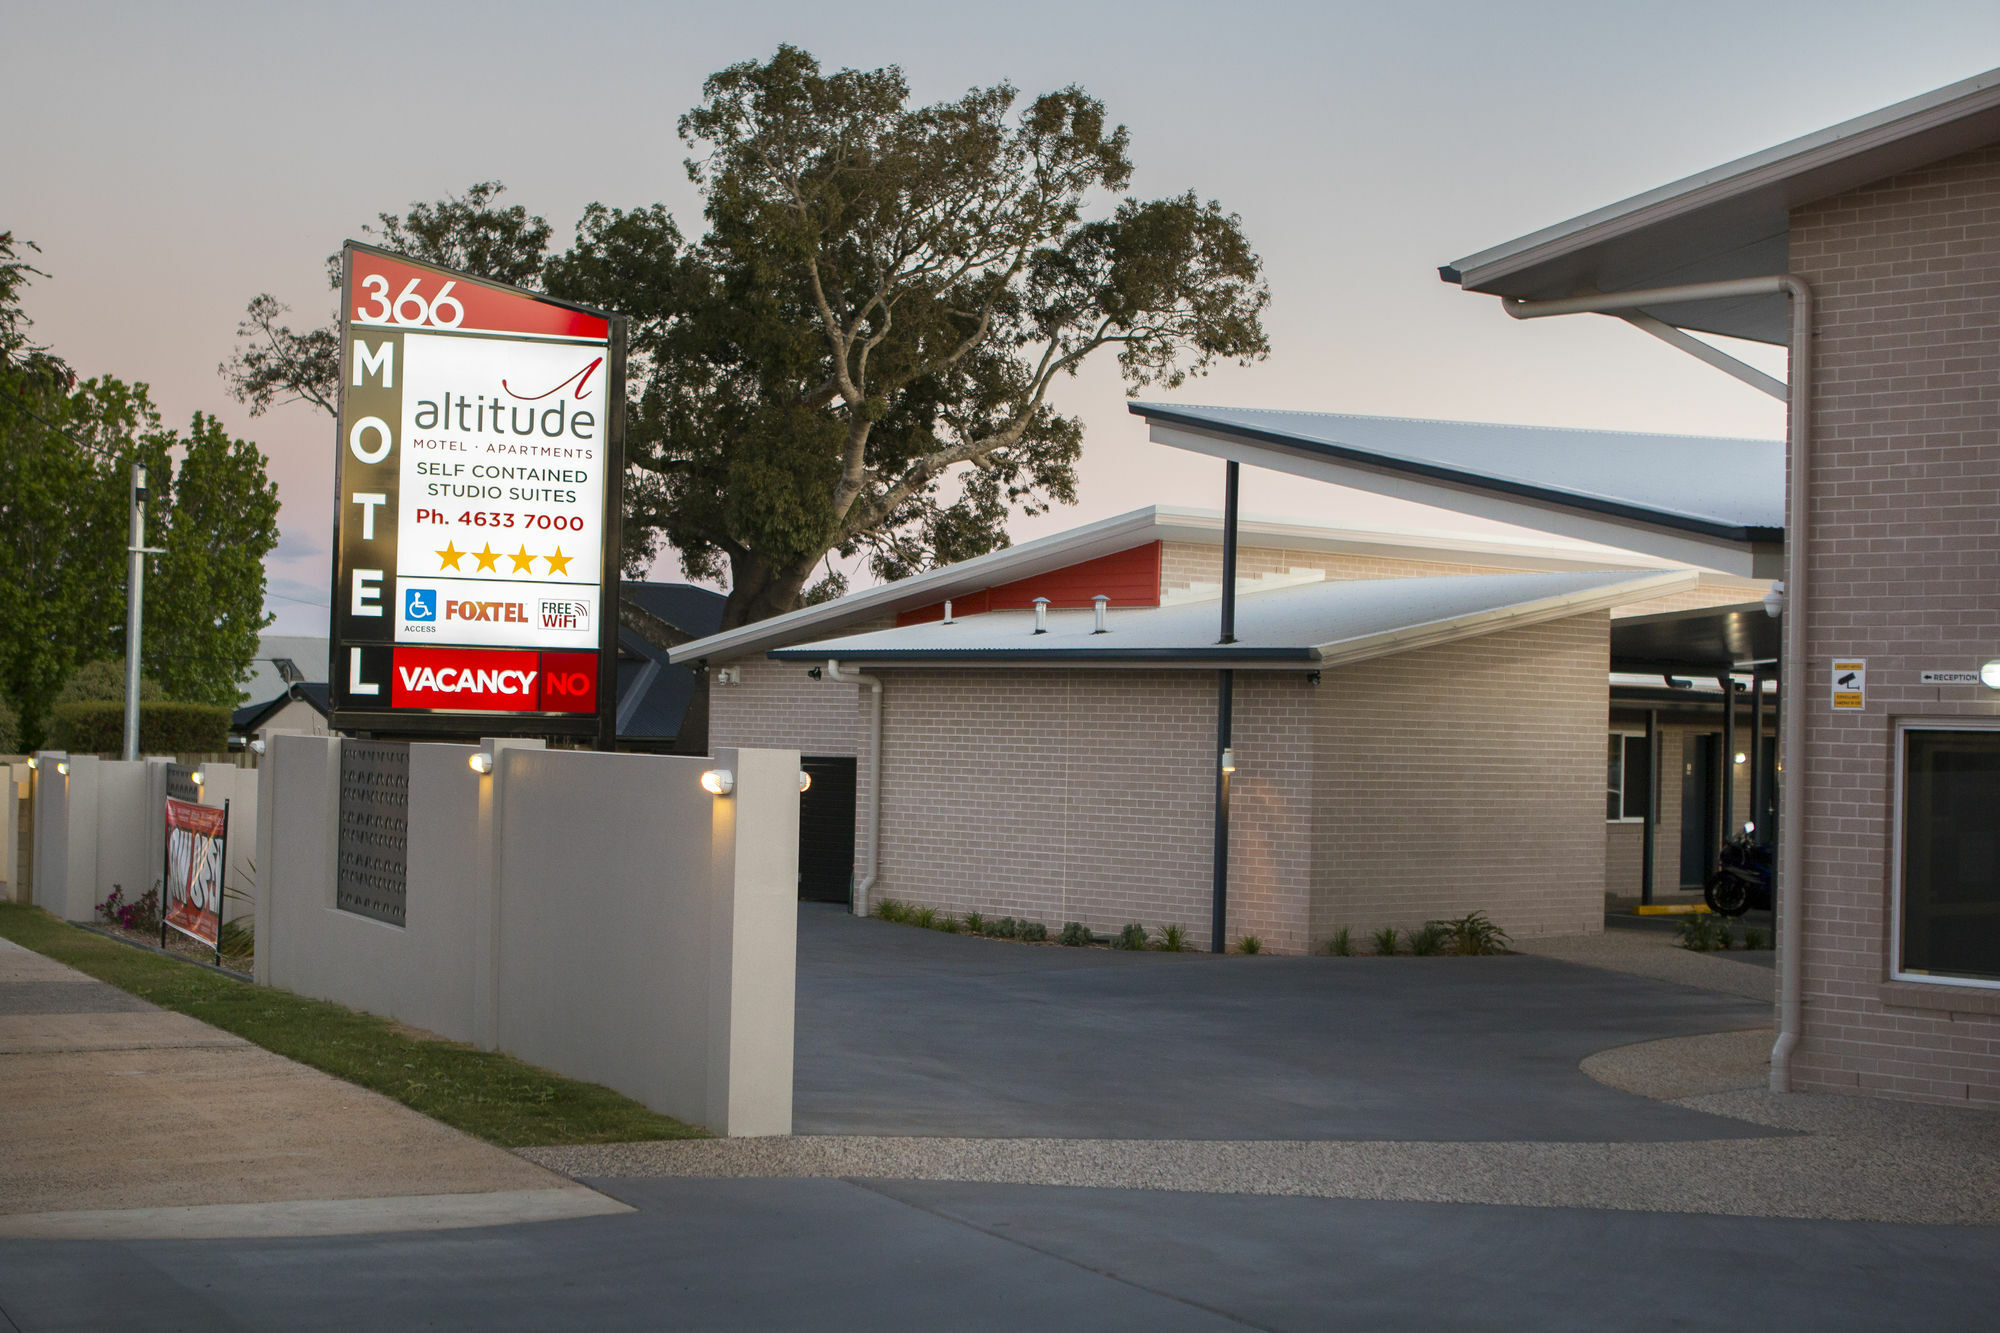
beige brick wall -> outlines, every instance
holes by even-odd
[[[1516,937],[1601,930],[1605,871],[1604,785],[1609,616],[1597,613],[1332,670],[1319,690],[1314,724],[1321,772],[1311,933],[1319,941],[1345,925],[1359,934],[1385,926],[1407,927],[1480,909]]]
[[[883,869],[873,893],[951,911],[1030,917],[1056,929],[1070,919],[1107,933],[1129,922],[1183,925],[1199,948],[1209,941],[1216,679],[1206,671],[885,670]],[[1273,951],[1303,950],[1310,851],[1310,730],[1305,724],[1309,688],[1299,674],[1238,673],[1235,726],[1241,770],[1232,805],[1231,938],[1254,932]]]
[[[1682,794],[1685,771],[1696,759],[1694,737],[1708,732],[1721,738],[1720,719],[1712,723],[1683,723],[1662,721],[1658,729],[1660,754],[1655,758],[1655,779],[1659,784],[1659,823],[1656,830],[1654,889],[1656,895],[1677,894],[1685,883],[1698,883],[1701,875],[1696,868],[1681,866]],[[1635,898],[1641,891],[1643,826],[1638,823],[1605,822],[1606,853],[1606,894]],[[1733,795],[1734,821],[1720,832],[1723,838],[1749,820],[1752,803],[1748,762],[1737,768]],[[1738,748],[1748,755],[1750,745],[1747,706],[1739,705]],[[1643,723],[1620,718],[1612,724],[1613,729],[1643,733]],[[1765,723],[1767,736],[1775,723],[1767,709]]]
[[[1894,719],[1993,717],[2000,706],[1990,691],[1921,687],[1916,674],[1928,666],[1969,667],[2000,649],[2000,304],[2000,146],[1992,146],[1794,212],[1791,237],[1792,269],[1814,286],[1817,302],[1810,557],[1809,660],[1805,700],[1807,768],[1803,1043],[1794,1061],[1795,1087],[2000,1106],[2000,1015],[1967,1011],[1992,1005],[1993,993],[1886,984]],[[1866,711],[1834,715],[1828,706],[1830,659],[1850,654],[1868,659]]]
[[[1240,546],[1238,553],[1239,578],[1294,569],[1322,569],[1330,580],[1399,578],[1499,572],[1510,568],[1496,563],[1433,562],[1319,551]],[[1200,543],[1162,542],[1162,591],[1185,590],[1197,581],[1218,585],[1221,580],[1221,546]]]
[[[859,711],[856,686],[808,678],[806,664],[745,657],[725,665],[741,671],[741,684],[722,684],[711,675],[710,747],[751,747],[796,748],[803,754],[825,756],[856,755]]]

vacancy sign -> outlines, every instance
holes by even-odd
[[[1831,705],[1834,711],[1861,710],[1865,708],[1865,684],[1866,662],[1862,659],[1836,660],[1832,661]]]
[[[615,419],[622,400],[622,330],[610,316],[349,242],[344,257],[332,688],[336,721],[380,729],[423,715],[421,730],[450,730],[449,716],[465,713],[467,730],[491,730],[494,712],[569,719],[597,711],[615,639],[617,489],[622,457]],[[587,657],[588,689],[570,688]]]

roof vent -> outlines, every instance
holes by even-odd
[[[946,598],[943,604],[943,611],[942,624],[950,625],[955,623],[953,614],[952,599]]]
[[[1093,596],[1095,619],[1094,634],[1103,634],[1107,632],[1106,618],[1109,598],[1105,595],[1100,594]]]
[[[1032,634],[1039,635],[1047,633],[1047,611],[1051,600],[1046,597],[1038,597],[1033,600],[1035,616],[1035,627]]]

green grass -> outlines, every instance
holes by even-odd
[[[487,1142],[506,1148],[707,1137],[705,1130],[657,1113],[602,1086],[563,1078],[504,1054],[480,1051],[464,1044],[404,1037],[387,1019],[229,978],[197,965],[150,953],[66,924],[37,908],[0,902],[0,935],[150,1002],[228,1031],[275,1053],[382,1094]]]

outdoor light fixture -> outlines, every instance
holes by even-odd
[[[205,774],[203,770],[197,769],[191,775],[191,781],[197,786],[205,785]]]
[[[265,741],[261,739],[254,739],[249,742],[248,747],[252,753],[261,755],[265,753],[267,748]]]
[[[1780,618],[1785,608],[1786,596],[1783,582],[1773,582],[1770,588],[1761,600],[1767,616],[1774,619]]]
[[[730,769],[711,769],[703,772],[700,781],[703,789],[716,796],[727,796],[733,792],[735,781],[733,773]]]
[[[38,758],[30,756],[27,762],[27,766],[31,771],[35,771],[39,769],[39,763]]]
[[[1220,762],[1220,771],[1225,774],[1233,774],[1236,770],[1236,762],[1233,747],[1225,747],[1222,752]]]
[[[1747,755],[1742,752],[1737,752],[1734,756],[1734,763],[1739,765],[1744,764],[1747,760]]]
[[[805,793],[812,784],[812,777],[806,770],[800,769],[798,775],[798,789],[801,794]]]
[[[483,775],[490,774],[493,767],[493,757],[489,752],[481,751],[468,756],[468,764],[473,772]]]
[[[69,772],[69,764],[65,761],[60,761],[57,765],[57,771],[59,775],[67,776]]]
[[[1990,689],[2000,690],[2000,659],[1985,662],[1980,669],[1980,678],[1983,685]]]

